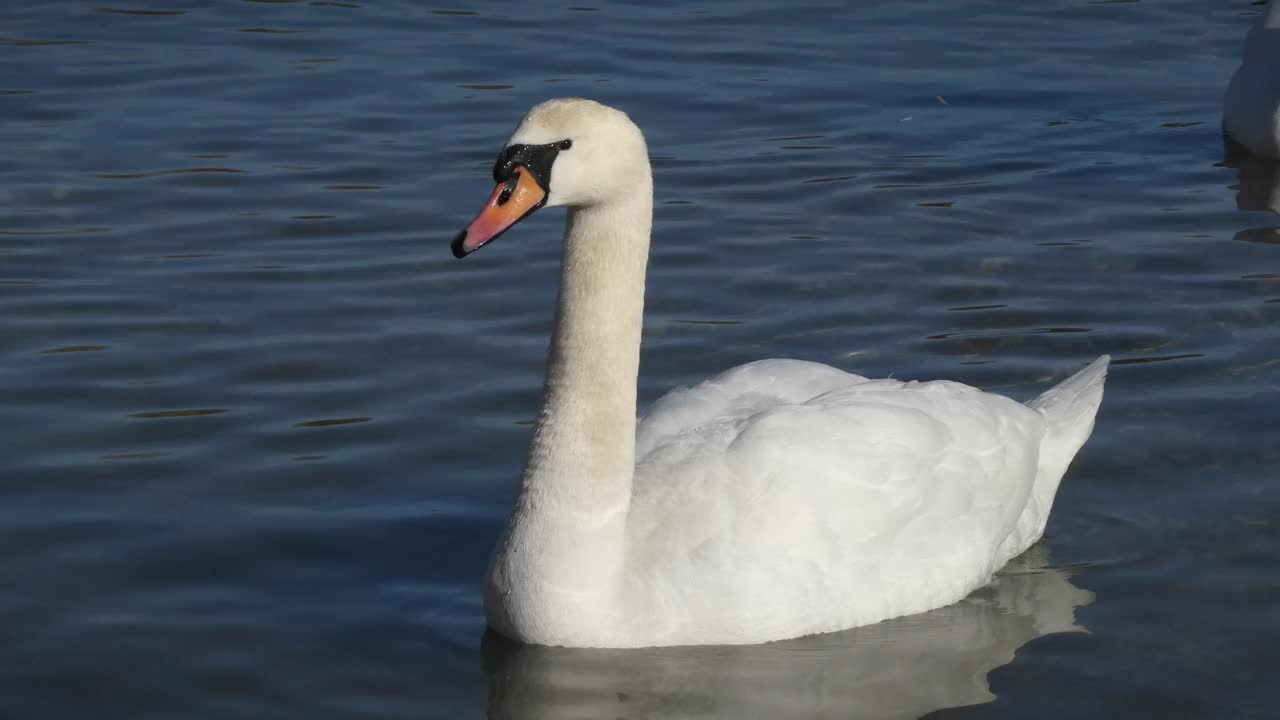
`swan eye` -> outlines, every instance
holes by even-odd
[[[569,150],[573,144],[571,139],[565,139],[555,144],[559,150]]]

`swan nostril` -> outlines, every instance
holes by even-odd
[[[503,206],[509,201],[518,183],[519,175],[518,171],[509,176],[506,181],[503,189],[496,201],[496,206]]]

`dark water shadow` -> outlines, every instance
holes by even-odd
[[[1236,199],[1237,209],[1246,210],[1267,211],[1280,214],[1280,163],[1275,160],[1254,155],[1224,135],[1224,158],[1221,164],[1237,171]]]
[[[1236,206],[1239,211],[1261,211],[1280,215],[1280,163],[1275,160],[1254,155],[1224,135],[1224,160],[1220,165],[1237,170],[1237,183],[1233,188],[1236,192]],[[1243,229],[1235,234],[1234,239],[1246,242],[1268,244],[1280,244],[1280,227],[1268,225]]]
[[[989,672],[1010,662],[1021,647],[1033,639],[1053,633],[1086,631],[1075,623],[1074,609],[1092,602],[1093,594],[1072,584],[1068,572],[1047,566],[1048,549],[1039,545],[1011,563],[993,583],[953,606],[848,631],[761,645],[612,650],[555,648],[516,645],[489,631],[483,640],[483,654],[490,685],[488,717],[505,719],[578,718],[913,718],[935,710],[988,702],[994,699],[986,679]]]

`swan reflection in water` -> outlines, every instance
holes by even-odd
[[[1009,563],[993,582],[955,605],[841,632],[761,645],[650,648],[623,650],[578,649],[516,645],[489,631],[482,642],[490,684],[489,717],[502,719],[653,718],[913,718],[935,710],[987,702],[994,699],[987,684],[987,673],[1010,662],[1019,648],[1035,638],[1055,633],[1085,631],[1075,621],[1075,609],[1091,602],[1094,594],[1071,584],[1069,572],[1048,567],[1046,547],[1038,545]]]
[[[1236,170],[1237,175],[1236,194],[1236,205],[1238,210],[1263,211],[1280,214],[1280,162],[1253,155],[1226,139],[1226,155],[1222,165]],[[1280,245],[1280,230],[1272,225],[1240,230],[1234,237],[1238,240]]]

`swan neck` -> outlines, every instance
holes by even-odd
[[[537,422],[525,476],[526,485],[543,485],[545,490],[560,496],[561,504],[590,515],[626,512],[634,463],[637,381],[651,215],[651,195],[608,205],[571,209],[566,220],[560,285],[545,380],[543,406]]]
[[[486,614],[490,625],[510,636],[540,643],[582,642],[583,628],[595,628],[603,639],[616,624],[617,594],[625,560],[625,541],[635,459],[636,399],[645,280],[652,215],[652,184],[646,171],[643,185],[632,195],[606,205],[569,209],[563,242],[560,285],[543,389],[543,404],[535,425],[515,511],[492,562],[486,589]]]

